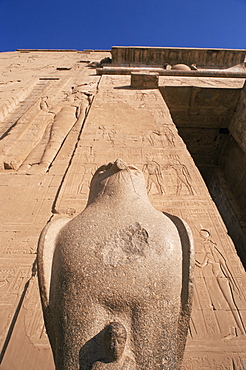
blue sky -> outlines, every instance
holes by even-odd
[[[111,46],[160,46],[246,49],[246,0],[130,0],[4,0],[0,0],[0,51],[10,51],[18,48],[43,49],[111,49]]]

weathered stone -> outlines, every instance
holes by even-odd
[[[88,203],[84,211],[70,222],[66,219],[59,219],[47,225],[41,237],[38,252],[38,267],[41,293],[46,321],[46,325],[54,354],[57,369],[90,369],[97,361],[96,369],[108,367],[98,362],[111,364],[111,369],[124,369],[127,359],[132,362],[131,369],[179,369],[182,360],[191,309],[193,260],[194,256],[193,240],[188,226],[178,218],[170,218],[153,208],[148,199],[143,174],[137,168],[119,159],[99,168],[92,179]]]
[[[141,89],[153,89],[158,88],[158,74],[149,72],[149,73],[136,72],[132,72],[131,75],[131,86],[132,88]]]
[[[111,51],[76,50],[22,50],[0,54],[1,77],[0,82],[0,166],[1,212],[0,283],[1,296],[0,321],[1,366],[6,369],[54,370],[53,357],[45,330],[39,299],[35,260],[38,237],[44,225],[66,216],[69,220],[79,214],[86,206],[91,178],[99,166],[120,157],[127,163],[133,163],[144,172],[150,203],[161,212],[165,211],[187,221],[193,233],[196,249],[193,305],[182,369],[246,369],[246,338],[243,324],[246,319],[246,276],[244,267],[246,263],[246,223],[245,200],[246,157],[245,114],[245,50],[129,47],[113,47]],[[57,116],[49,110],[69,105],[68,96],[74,97],[74,106],[68,122],[63,123],[64,141],[61,137],[52,144],[50,138]],[[132,88],[131,72],[140,74],[159,73],[158,88]],[[124,342],[124,331],[111,325],[98,338],[107,338],[110,331]],[[54,150],[48,165],[42,169],[42,157],[50,144]],[[134,360],[128,356],[122,366],[126,369],[134,366]],[[93,369],[106,368],[115,364],[96,362]],[[177,64],[186,64],[191,70],[170,69]],[[78,106],[85,108],[84,114],[76,115]],[[207,239],[200,233],[206,229]],[[137,224],[129,230],[139,230]],[[114,265],[109,253],[107,260]],[[110,318],[108,324],[116,322]],[[111,242],[106,245],[110,251]]]

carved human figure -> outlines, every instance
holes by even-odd
[[[103,357],[98,361],[95,362],[92,367],[92,370],[102,370],[104,369],[109,370],[110,368],[115,369],[116,362],[118,366],[118,369],[127,370],[132,370],[136,368],[136,364],[133,358],[127,356],[123,356],[124,360],[122,362],[122,356],[125,349],[127,337],[127,333],[123,325],[116,322],[112,322],[105,328],[104,339],[104,343],[105,347],[103,352],[106,356],[104,359]],[[80,365],[80,367],[84,367]]]
[[[106,140],[111,143],[112,146],[114,147],[116,140],[118,143],[120,142],[118,138],[117,139],[117,134],[116,130],[112,129],[111,130],[107,130],[104,126],[99,126],[98,129],[99,129],[98,134],[99,132],[99,140],[103,139]]]
[[[41,96],[40,105],[40,109],[44,111],[49,112],[48,96],[43,96],[42,98]]]
[[[174,170],[176,174],[177,182],[177,184],[176,195],[180,196],[183,185],[186,187],[189,193],[189,194],[194,195],[194,191],[192,185],[190,184],[191,178],[188,170],[187,167],[178,160],[177,159],[171,163],[164,166],[163,169],[167,169],[170,168]]]
[[[147,157],[147,161],[144,165],[143,168],[143,172],[147,172],[147,192],[150,193],[153,184],[155,185],[158,192],[158,194],[163,194],[165,193],[164,188],[162,184],[162,173],[161,169],[160,164],[152,159],[148,158]]]
[[[83,170],[82,178],[78,186],[78,189],[77,194],[88,194],[88,190],[90,187],[90,175],[93,175],[95,172],[97,168],[95,168],[95,165],[94,165],[88,161],[87,160],[87,164],[82,167],[84,167]]]
[[[228,266],[225,258],[218,248],[216,243],[212,239],[209,231],[205,229],[200,229],[200,236],[202,240],[202,244],[204,249],[204,256],[202,262],[195,260],[195,265],[200,268],[203,269],[210,265],[211,270],[218,284],[218,287],[231,310],[233,316],[237,325],[239,332],[238,334],[245,334],[245,327],[234,297],[234,294],[240,295],[239,287],[238,286]]]
[[[188,327],[191,304],[193,247],[192,236],[186,224],[177,217],[165,215],[153,208],[148,199],[144,177],[141,171],[118,158],[114,163],[102,166],[98,169],[92,178],[88,202],[84,211],[73,219],[59,218],[47,225],[41,235],[38,248],[38,273],[41,296],[46,326],[53,352],[57,370],[69,370],[73,369],[88,370],[110,370],[163,369],[176,370],[180,368]]]
[[[64,140],[71,129],[80,116],[85,113],[88,103],[87,97],[84,94],[84,99],[78,98],[75,93],[69,94],[65,93],[67,98],[54,106],[50,107],[48,103],[48,97],[42,97],[40,104],[40,109],[45,111],[54,115],[53,121],[51,126],[49,139],[41,158],[40,163],[31,165],[33,166],[28,171],[28,173],[45,173],[49,168],[49,167],[56,156]]]
[[[150,132],[149,137],[149,141],[152,146],[158,146],[165,147],[167,143],[168,146],[175,146],[174,139],[174,135],[170,128],[166,125],[162,125],[161,129]]]

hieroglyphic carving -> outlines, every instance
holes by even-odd
[[[1,350],[0,361],[3,368],[16,370],[23,369],[52,369],[53,365],[46,342],[41,310],[38,305],[38,294],[35,277],[30,280],[31,272],[31,267],[36,256],[36,247],[40,229],[52,214],[52,205],[62,180],[62,175],[66,169],[79,136],[82,125],[74,126],[65,141],[58,155],[50,173],[46,175],[38,174],[26,177],[26,169],[30,164],[38,163],[48,142],[53,119],[55,114],[48,111],[64,100],[65,92],[74,96],[77,102],[82,101],[81,94],[90,105],[92,99],[90,94],[96,91],[99,76],[90,76],[91,72],[81,64],[81,69],[64,71],[54,69],[58,66],[65,67],[72,65],[79,57],[78,52],[71,53],[71,62],[68,66],[65,54],[39,52],[35,53],[28,53],[10,52],[4,62],[1,53],[0,57],[5,76],[0,78],[2,83],[7,81],[6,85],[0,85],[0,107],[4,108],[1,122],[0,133],[3,138],[0,143],[2,166],[6,163],[4,173],[0,174],[1,202],[1,216],[0,279],[0,338]],[[11,73],[7,68],[10,64],[9,59],[15,54],[13,62],[18,67],[11,66]],[[16,168],[11,168],[11,158],[18,161]],[[18,168],[24,162],[27,167]],[[54,64],[52,59],[57,59]],[[70,140],[72,135],[72,144]]]
[[[43,137],[48,136],[48,141],[52,142],[52,138],[59,135],[54,133],[57,120],[61,127],[62,115],[64,120],[69,119],[69,115],[68,108],[69,104],[74,106],[77,110],[73,115],[71,111],[71,116],[75,116],[75,120],[71,119],[71,127],[78,118],[83,119],[88,106],[91,102],[91,97],[92,93],[88,90],[95,90],[95,81],[92,86],[87,84],[77,85],[62,93],[66,95],[65,99],[61,100],[57,103],[51,105],[49,101],[48,95],[51,96],[55,88],[51,89],[53,82],[42,81],[37,85],[42,85],[46,86],[46,93],[49,89],[50,94],[41,96],[40,101],[37,97],[41,92],[45,92],[45,88],[39,89],[35,96],[36,101],[32,102],[29,100],[32,104],[30,108],[25,112],[11,131],[7,137],[2,140],[0,149],[2,162],[2,169],[18,169],[22,163],[32,151],[34,147],[37,152],[36,147],[43,139]],[[30,157],[30,163],[27,162],[23,168],[22,166],[22,171],[36,163],[31,161],[32,154]],[[57,155],[54,148],[52,155],[50,148],[45,148],[50,151],[49,157]],[[55,81],[57,86],[64,85],[64,80],[59,82]],[[60,134],[60,146],[64,139],[64,135]],[[42,167],[46,167],[41,165],[39,168],[40,172],[44,172]],[[47,158],[41,159],[43,164]],[[50,144],[46,142],[46,147]],[[52,146],[55,147],[54,141]],[[61,147],[57,144],[58,149]]]
[[[106,126],[99,126],[98,128],[99,138],[96,140],[100,139],[108,141],[114,148],[116,137],[116,130],[114,129],[107,130],[105,127]]]
[[[39,163],[37,165],[33,164],[31,166],[32,168],[27,173],[41,173],[46,172],[49,168],[65,138],[75,123],[82,115],[83,118],[85,113],[88,105],[88,101],[87,96],[77,91],[69,94],[65,93],[67,98],[54,106],[50,107],[48,103],[48,97],[42,97],[40,104],[40,108],[46,112],[53,114],[53,118],[51,126],[50,131],[49,139],[41,158]]]
[[[26,103],[27,107],[24,105],[20,111],[22,111],[22,115],[8,133],[1,141],[0,146],[0,165],[1,169],[12,169],[17,170],[32,149],[42,136],[47,124],[45,114],[41,114],[39,98],[37,100],[37,92],[34,91],[33,98],[31,94],[29,99]],[[37,85],[37,91],[38,89],[38,85],[42,85],[39,88],[39,94],[49,87],[49,83],[45,82]]]
[[[120,156],[142,169],[147,161],[147,155],[160,165],[162,185],[166,193],[160,194],[153,182],[149,195],[152,201],[159,210],[167,209],[172,214],[176,214],[186,220],[192,225],[204,224],[206,229],[211,233],[219,249],[223,254],[242,294],[246,294],[243,286],[242,267],[235,257],[234,247],[230,240],[225,238],[226,231],[218,215],[211,211],[207,202],[201,200],[207,196],[205,185],[201,181],[193,163],[180,141],[175,126],[165,118],[165,106],[147,91],[140,95],[140,91],[134,91],[129,89],[126,76],[112,76],[112,84],[107,85],[107,91],[102,89],[103,84],[99,85],[99,99],[93,99],[94,114],[88,116],[72,163],[71,168],[61,184],[56,172],[57,158],[61,156],[68,158],[63,145],[46,178],[54,174],[53,185],[62,187],[57,203],[58,207],[53,209],[54,212],[67,214],[73,216],[83,208],[85,204],[88,190],[88,183],[94,167],[103,161],[108,162]],[[211,304],[211,293],[212,285],[206,285],[204,275],[208,266],[201,268],[196,266],[196,283],[194,311],[191,324],[191,338],[187,348],[191,350],[203,346],[207,346],[208,360],[204,359],[207,354],[198,353],[199,361],[193,356],[191,361],[194,370],[198,368],[213,369],[221,365],[224,370],[228,365],[225,359],[211,361],[211,349],[215,343],[225,352],[229,347],[228,343],[244,343],[243,336],[235,337],[235,320],[225,300],[222,295],[223,310],[214,310]],[[4,190],[7,206],[3,207],[5,216],[3,220],[7,227],[15,229],[14,221],[18,220],[24,228],[30,232],[30,223],[37,222],[36,212],[40,210],[40,202],[36,200],[35,194],[31,193],[30,198],[33,203],[33,207],[27,217],[23,218],[23,212],[19,211],[28,200],[27,195],[31,190],[31,186],[21,201],[11,202],[14,197],[19,198],[25,189],[26,183],[22,184],[16,197],[16,189],[12,190],[15,182],[22,182],[22,176],[19,172],[16,176],[12,174],[13,181],[8,187],[8,192]],[[27,240],[27,233],[20,238],[16,235],[11,236],[4,245],[3,252],[8,257],[17,258],[20,254],[23,258],[34,257],[32,250],[35,243]],[[190,176],[189,183],[194,191],[195,197],[191,195],[187,187],[183,184],[179,195],[177,195],[177,174],[171,166],[164,168],[177,160],[186,167]],[[54,114],[48,113],[44,109],[40,109],[39,113],[45,116],[46,131],[37,147],[40,154],[35,161],[30,159],[29,163],[38,163],[41,157],[49,138],[49,133],[53,120]],[[54,106],[62,101],[62,91],[71,89],[71,81],[65,87],[59,87],[59,94],[48,92],[42,95],[50,107]],[[163,134],[162,143],[159,139],[161,135],[155,134],[153,132],[161,132],[162,125],[169,128],[174,136],[174,147]],[[197,240],[196,245],[198,252],[198,261],[202,262],[204,252],[199,233],[194,230]],[[9,202],[15,204],[17,215],[11,225],[9,206]],[[40,191],[38,183],[43,182],[44,178],[39,174],[39,180],[34,181],[35,176],[27,176]],[[234,293],[237,305],[244,316],[244,301],[240,301]],[[240,369],[240,361],[233,359],[234,363],[230,362],[230,369]],[[44,208],[48,218],[50,214],[52,201]],[[43,196],[48,204],[47,198],[54,198],[54,194],[50,191]],[[229,324],[221,331],[220,324],[223,320]],[[233,335],[231,340],[221,340],[229,334]],[[155,141],[151,143],[149,136],[151,132]],[[217,291],[219,291],[218,284],[212,275]],[[161,108],[160,113],[156,114],[157,104]],[[113,131],[110,139],[107,132]],[[56,73],[67,73],[71,72],[57,71]],[[136,92],[140,100],[136,101]],[[147,168],[145,174],[147,179],[148,173]],[[106,133],[102,139],[104,129]],[[144,120],[148,113],[148,119]],[[46,126],[49,120],[50,126]],[[75,144],[78,135],[74,139]],[[42,103],[39,98],[38,104]],[[91,121],[92,125],[88,126]]]
[[[170,201],[170,206],[166,207],[167,202],[165,197],[159,198],[152,198],[157,206],[165,208],[172,214],[177,214],[191,224],[196,225],[194,229],[197,260],[201,265],[205,258],[205,252],[203,244],[212,241],[211,248],[214,253],[213,262],[219,266],[219,271],[222,275],[225,286],[227,278],[227,285],[231,288],[226,290],[230,293],[234,303],[234,313],[232,313],[226,299],[230,300],[230,296],[225,298],[217,281],[216,277],[212,271],[212,267],[209,262],[202,268],[196,266],[195,273],[195,280],[194,299],[192,315],[190,325],[190,332],[194,347],[197,340],[207,341],[215,340],[223,341],[225,344],[238,339],[240,344],[245,337],[245,334],[241,334],[242,325],[245,321],[245,272],[235,252],[232,242],[224,230],[224,225],[218,218],[217,212],[212,202],[197,200],[191,201],[180,200]],[[200,234],[201,227],[199,222],[203,222],[207,226],[203,230],[209,230],[210,235],[203,239]],[[235,320],[236,315],[239,321],[238,326]],[[215,246],[219,252],[216,253],[213,249]],[[225,277],[224,270],[227,275],[229,278]],[[221,349],[224,345],[220,342]],[[211,233],[217,238],[211,237]],[[238,311],[240,314],[240,318],[238,318]],[[209,341],[206,345],[210,347]]]
[[[20,227],[15,227],[15,230],[8,231],[6,230],[0,230],[0,241],[1,239],[0,247],[1,254],[11,257],[11,255],[32,255],[36,254],[37,237],[32,234],[31,235],[29,230],[25,232]]]
[[[126,133],[124,134],[115,128],[105,128],[107,127],[101,125],[96,132],[94,141],[98,142],[99,145],[101,145],[102,141],[106,141],[113,147],[120,147],[118,146],[125,147],[127,144],[130,148],[132,145],[141,147],[144,143],[148,145],[150,144],[150,138],[146,136],[142,135],[135,135],[130,133]]]
[[[201,243],[203,247],[204,256],[202,262],[196,261],[196,266],[202,269],[208,268],[211,272],[217,283],[217,287],[223,298],[226,302],[230,309],[235,321],[236,325],[235,329],[234,336],[242,335],[245,334],[245,327],[239,310],[237,306],[235,295],[239,297],[242,296],[238,285],[232,274],[225,258],[221,252],[218,248],[216,243],[212,239],[209,231],[205,229],[201,229],[200,232],[201,239]],[[216,299],[211,298],[211,304],[215,310],[219,309],[221,308],[219,299],[218,292],[213,292]],[[227,338],[231,338],[232,334],[230,332]],[[214,284],[211,288],[215,290]]]
[[[166,369],[176,368],[176,361],[182,354],[184,347],[188,322],[185,318],[189,313],[190,302],[189,298],[191,291],[189,286],[192,279],[192,249],[192,238],[190,233],[188,227],[179,220],[180,226],[161,213],[154,210],[148,200],[143,176],[139,170],[134,166],[128,166],[122,159],[118,159],[114,162],[99,168],[96,172],[91,183],[90,192],[88,203],[88,210],[92,209],[91,220],[83,219],[82,224],[87,226],[93,231],[93,239],[92,243],[96,242],[96,247],[101,249],[102,260],[99,260],[99,265],[109,265],[109,269],[104,267],[95,267],[99,273],[104,270],[103,274],[112,281],[112,271],[110,271],[110,267],[120,267],[126,265],[127,275],[123,270],[123,274],[120,278],[120,288],[114,283],[113,291],[106,281],[106,290],[110,290],[110,298],[112,303],[109,305],[113,320],[120,323],[118,316],[118,305],[121,301],[118,297],[117,291],[122,292],[122,284],[125,275],[127,284],[129,287],[129,276],[135,273],[135,268],[129,268],[128,264],[137,265],[144,259],[143,263],[142,276],[137,273],[137,277],[133,276],[137,284],[140,276],[140,286],[138,295],[137,300],[142,302],[141,293],[143,289],[144,293],[144,321],[148,321],[148,326],[144,325],[142,330],[141,322],[136,321],[136,325],[139,329],[136,342],[139,343],[138,338],[146,338],[146,330],[149,345],[144,346],[142,351],[137,345],[137,353],[141,352],[144,355],[136,356],[130,349],[129,353],[134,360],[145,367],[151,365],[157,368],[164,364]],[[43,271],[52,271],[44,265],[51,266],[51,260],[46,258],[48,252],[50,256],[50,237],[56,240],[54,229],[48,230],[59,223],[63,227],[66,222],[69,227],[79,220],[81,223],[80,215],[69,223],[69,218],[61,218],[48,225],[43,232],[39,242],[38,263],[38,268],[40,287],[41,292],[51,292],[49,297],[45,298],[45,293],[41,294],[44,310],[44,315],[47,315],[46,325],[54,354],[56,365],[58,368],[62,367],[62,363],[61,359],[64,358],[63,364],[68,363],[71,365],[79,362],[89,366],[102,358],[94,353],[86,360],[88,344],[90,346],[92,340],[87,341],[91,336],[90,331],[88,337],[86,324],[82,321],[81,326],[84,328],[83,335],[74,335],[74,330],[67,330],[73,341],[69,340],[67,356],[63,357],[65,352],[64,344],[58,347],[62,351],[58,356],[55,348],[58,342],[53,342],[52,329],[49,325],[50,320],[55,323],[54,328],[57,340],[62,329],[56,320],[59,314],[56,307],[63,307],[63,303],[59,302],[58,294],[53,301],[54,285],[50,288],[49,281],[53,282],[53,276],[61,276],[58,271],[60,264],[57,259],[56,251],[54,255],[52,273],[52,279],[45,280],[47,275],[43,276]],[[103,211],[99,222],[104,233],[102,248],[98,244],[97,239],[94,239],[97,228],[91,229],[95,217],[100,217],[100,213],[97,209],[93,213],[94,205],[94,198],[96,203],[100,197],[104,205],[101,209],[105,207],[108,213],[108,218],[105,219],[105,212]],[[125,349],[126,339],[120,351],[120,342],[117,340],[115,352],[121,368],[122,363],[124,363],[126,354]],[[159,272],[150,279],[150,270],[149,265],[154,261],[155,267],[161,259],[161,267],[165,260],[166,268],[157,268],[156,271],[163,271],[160,280],[160,289],[158,284],[159,278]],[[78,309],[76,316],[81,316],[79,312],[80,308],[84,309],[83,299],[78,287],[77,293],[76,306]],[[182,269],[182,249],[190,251],[191,258],[186,260],[185,270]],[[135,317],[141,317],[142,304],[139,304],[140,309],[134,309],[133,316],[130,320],[135,327]],[[99,336],[105,325],[98,324],[96,321],[92,324]],[[99,308],[98,314],[101,315],[101,302],[97,302],[94,309],[94,303],[92,300],[91,312]],[[156,333],[157,327],[154,322],[159,316],[158,328],[162,328],[158,335],[149,337],[149,333]],[[116,359],[108,355],[107,346],[104,353],[107,359],[106,363],[114,362]],[[120,324],[124,329],[126,334],[125,339],[131,336],[132,329]],[[154,227],[155,231],[152,238],[152,224],[154,215],[158,217],[158,221]],[[170,290],[170,284],[162,283],[169,280],[171,274],[171,283],[176,286]],[[165,253],[165,245],[159,235],[161,235],[164,229],[163,239],[166,240],[167,252]],[[151,302],[157,298],[157,306],[153,314],[153,305]],[[180,332],[175,335],[171,335],[174,330],[182,325]],[[94,269],[94,265],[91,261],[87,271]],[[104,282],[101,288],[99,287],[99,297],[104,289]],[[145,278],[145,267],[147,272],[147,277],[146,284],[142,284]],[[174,295],[178,284],[177,294],[175,298],[166,298]],[[75,257],[75,266],[79,262],[80,256]],[[180,294],[181,289],[184,285],[186,294]],[[123,310],[126,316],[130,314],[128,308]],[[100,341],[102,341],[102,347],[105,343],[103,333]],[[75,303],[74,296],[70,300],[71,306]],[[175,325],[168,323],[172,320],[178,320]],[[132,294],[130,290],[127,293],[127,299]],[[86,239],[91,247],[90,236]],[[146,348],[154,348],[156,350],[146,351]],[[134,199],[134,208],[129,206]],[[99,233],[100,241],[102,234],[101,229],[99,229]],[[88,285],[87,291],[92,290],[92,286]],[[137,221],[131,225],[129,219]],[[165,227],[162,224],[163,220],[167,220]],[[74,345],[75,341],[81,343],[79,346]],[[69,326],[72,327],[73,321],[69,321]],[[94,298],[98,295],[97,291],[95,290]],[[164,358],[163,351],[164,346],[166,348]],[[163,261],[159,256],[165,255]],[[148,249],[149,247],[151,252],[149,258]],[[71,267],[74,262],[69,263],[71,272]],[[108,314],[106,313],[105,319],[108,320]],[[98,290],[98,284],[93,284]],[[79,275],[75,280],[80,281]],[[175,225],[179,232],[175,232]],[[48,285],[41,283],[48,281]],[[118,209],[120,210],[121,217],[119,216]],[[179,304],[175,302],[181,302],[181,309]],[[70,355],[77,352],[76,356]],[[72,312],[68,306],[68,312]],[[168,321],[162,320],[162,316]],[[160,349],[160,357],[157,350]],[[144,208],[145,214],[141,213]],[[162,227],[157,226],[160,222]],[[72,273],[73,278],[77,275]],[[76,282],[71,284],[77,286]],[[150,312],[148,307],[150,301]],[[66,246],[71,250],[70,245]],[[189,279],[185,278],[189,274]],[[163,312],[168,314],[163,316]],[[88,321],[94,320],[94,313],[93,318]],[[88,251],[87,246],[84,250]],[[167,260],[166,255],[170,256]],[[73,242],[71,237],[71,246]],[[180,247],[177,248],[177,242]],[[151,345],[154,341],[154,347]],[[128,211],[129,217],[126,216]],[[98,283],[102,280],[99,278]],[[116,207],[112,206],[116,203]],[[153,211],[153,215],[149,216]],[[83,250],[84,247],[78,249]],[[170,273],[166,272],[170,269]],[[108,325],[112,326],[112,322]],[[161,339],[161,347],[159,345]],[[45,308],[50,305],[48,309]],[[175,342],[177,346],[175,349]]]
[[[3,203],[1,207],[0,221],[1,219],[2,230],[7,227],[11,227],[16,231],[16,226],[29,228],[24,237],[26,239],[29,231],[30,235],[30,226],[25,226],[37,224],[41,217],[42,220],[42,212],[50,212],[50,208],[52,204],[52,198],[49,202],[47,198],[47,194],[52,177],[46,179],[36,178],[32,183],[30,177],[24,176],[20,178],[17,184],[15,177],[10,177],[7,186],[2,186],[1,192]],[[15,218],[11,217],[12,211],[15,211]],[[31,227],[34,233],[34,239],[36,235],[35,228]],[[53,196],[55,193],[55,189],[49,189],[54,191]],[[25,208],[23,210],[23,204],[25,204]],[[23,215],[24,212],[25,218]]]
[[[84,194],[87,196],[90,186],[90,177],[93,176],[96,170],[97,166],[96,165],[92,165],[93,164],[88,161],[88,163],[83,166],[84,169],[81,181],[78,186],[78,189],[77,194]]]
[[[159,130],[154,130],[149,133],[149,140],[151,145],[154,146],[159,146],[163,147],[170,146],[174,147],[175,145],[174,139],[174,135],[172,131],[167,125],[163,125]]]
[[[154,160],[152,159],[148,159],[146,163],[144,164],[143,168],[143,172],[147,172],[147,190],[148,194],[152,189],[152,185],[156,185],[155,186],[157,190],[157,194],[161,194],[161,195],[165,193],[163,185],[163,177],[160,164]]]
[[[39,348],[49,348],[48,338],[46,332],[43,320],[43,317],[40,300],[38,299],[39,295],[39,292],[37,278],[38,277],[34,276],[30,278],[30,279],[27,291],[25,297],[23,306],[25,310],[25,316],[24,318],[26,334],[34,345]]]
[[[84,204],[88,195],[89,191],[89,186],[91,177],[94,173],[96,168],[98,167],[97,162],[97,157],[95,149],[90,146],[87,146],[82,149],[79,157],[76,161],[75,166],[69,177],[66,177],[63,186],[60,191],[58,198],[54,206],[55,213],[61,214],[65,214],[71,216],[80,211]],[[72,197],[73,201],[71,203],[70,201]]]
[[[11,323],[15,311],[18,305],[19,300],[24,289],[30,273],[30,267],[25,265],[24,263],[18,265],[17,263],[12,264],[11,260],[6,258],[0,260],[0,293],[1,297],[0,306],[0,312],[1,316],[0,325],[0,343],[1,348],[6,338],[7,332]]]
[[[158,73],[145,72],[132,72],[131,75],[131,86],[132,88],[141,89],[153,89],[158,88],[158,77],[159,77]]]
[[[190,195],[194,195],[194,190],[191,184],[191,177],[188,170],[186,166],[176,159],[177,160],[174,160],[170,163],[164,166],[163,169],[169,169],[169,168],[173,170],[176,176],[177,186],[176,191],[176,195],[180,195],[181,194],[181,190],[185,187]]]
[[[214,358],[209,357],[207,355],[203,356],[199,356],[195,357],[196,356],[185,358],[181,366],[181,370],[196,370],[200,368],[200,369],[213,370],[231,370],[233,369],[232,364],[233,359],[229,357],[223,358],[225,357],[219,356],[214,356]]]
[[[16,243],[13,243],[13,248],[9,243],[4,250],[3,253],[8,254],[35,254],[36,252],[36,246],[35,244],[29,245],[29,242],[28,237],[26,240],[22,240],[20,244],[21,245],[16,246]]]

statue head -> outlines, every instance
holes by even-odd
[[[134,197],[136,200],[141,194],[141,199],[144,195],[148,199],[146,190],[145,181],[144,177],[141,171],[136,167],[132,165],[127,165],[123,160],[119,158],[113,162],[111,162],[98,168],[93,177],[91,181],[90,188],[88,203],[89,204],[100,198],[104,196],[112,197],[116,196],[119,198],[125,195]]]
[[[116,361],[120,359],[124,351],[127,337],[127,333],[125,327],[121,324],[117,322],[111,322],[106,329],[106,338],[105,338],[107,349],[108,356],[111,361]]]

